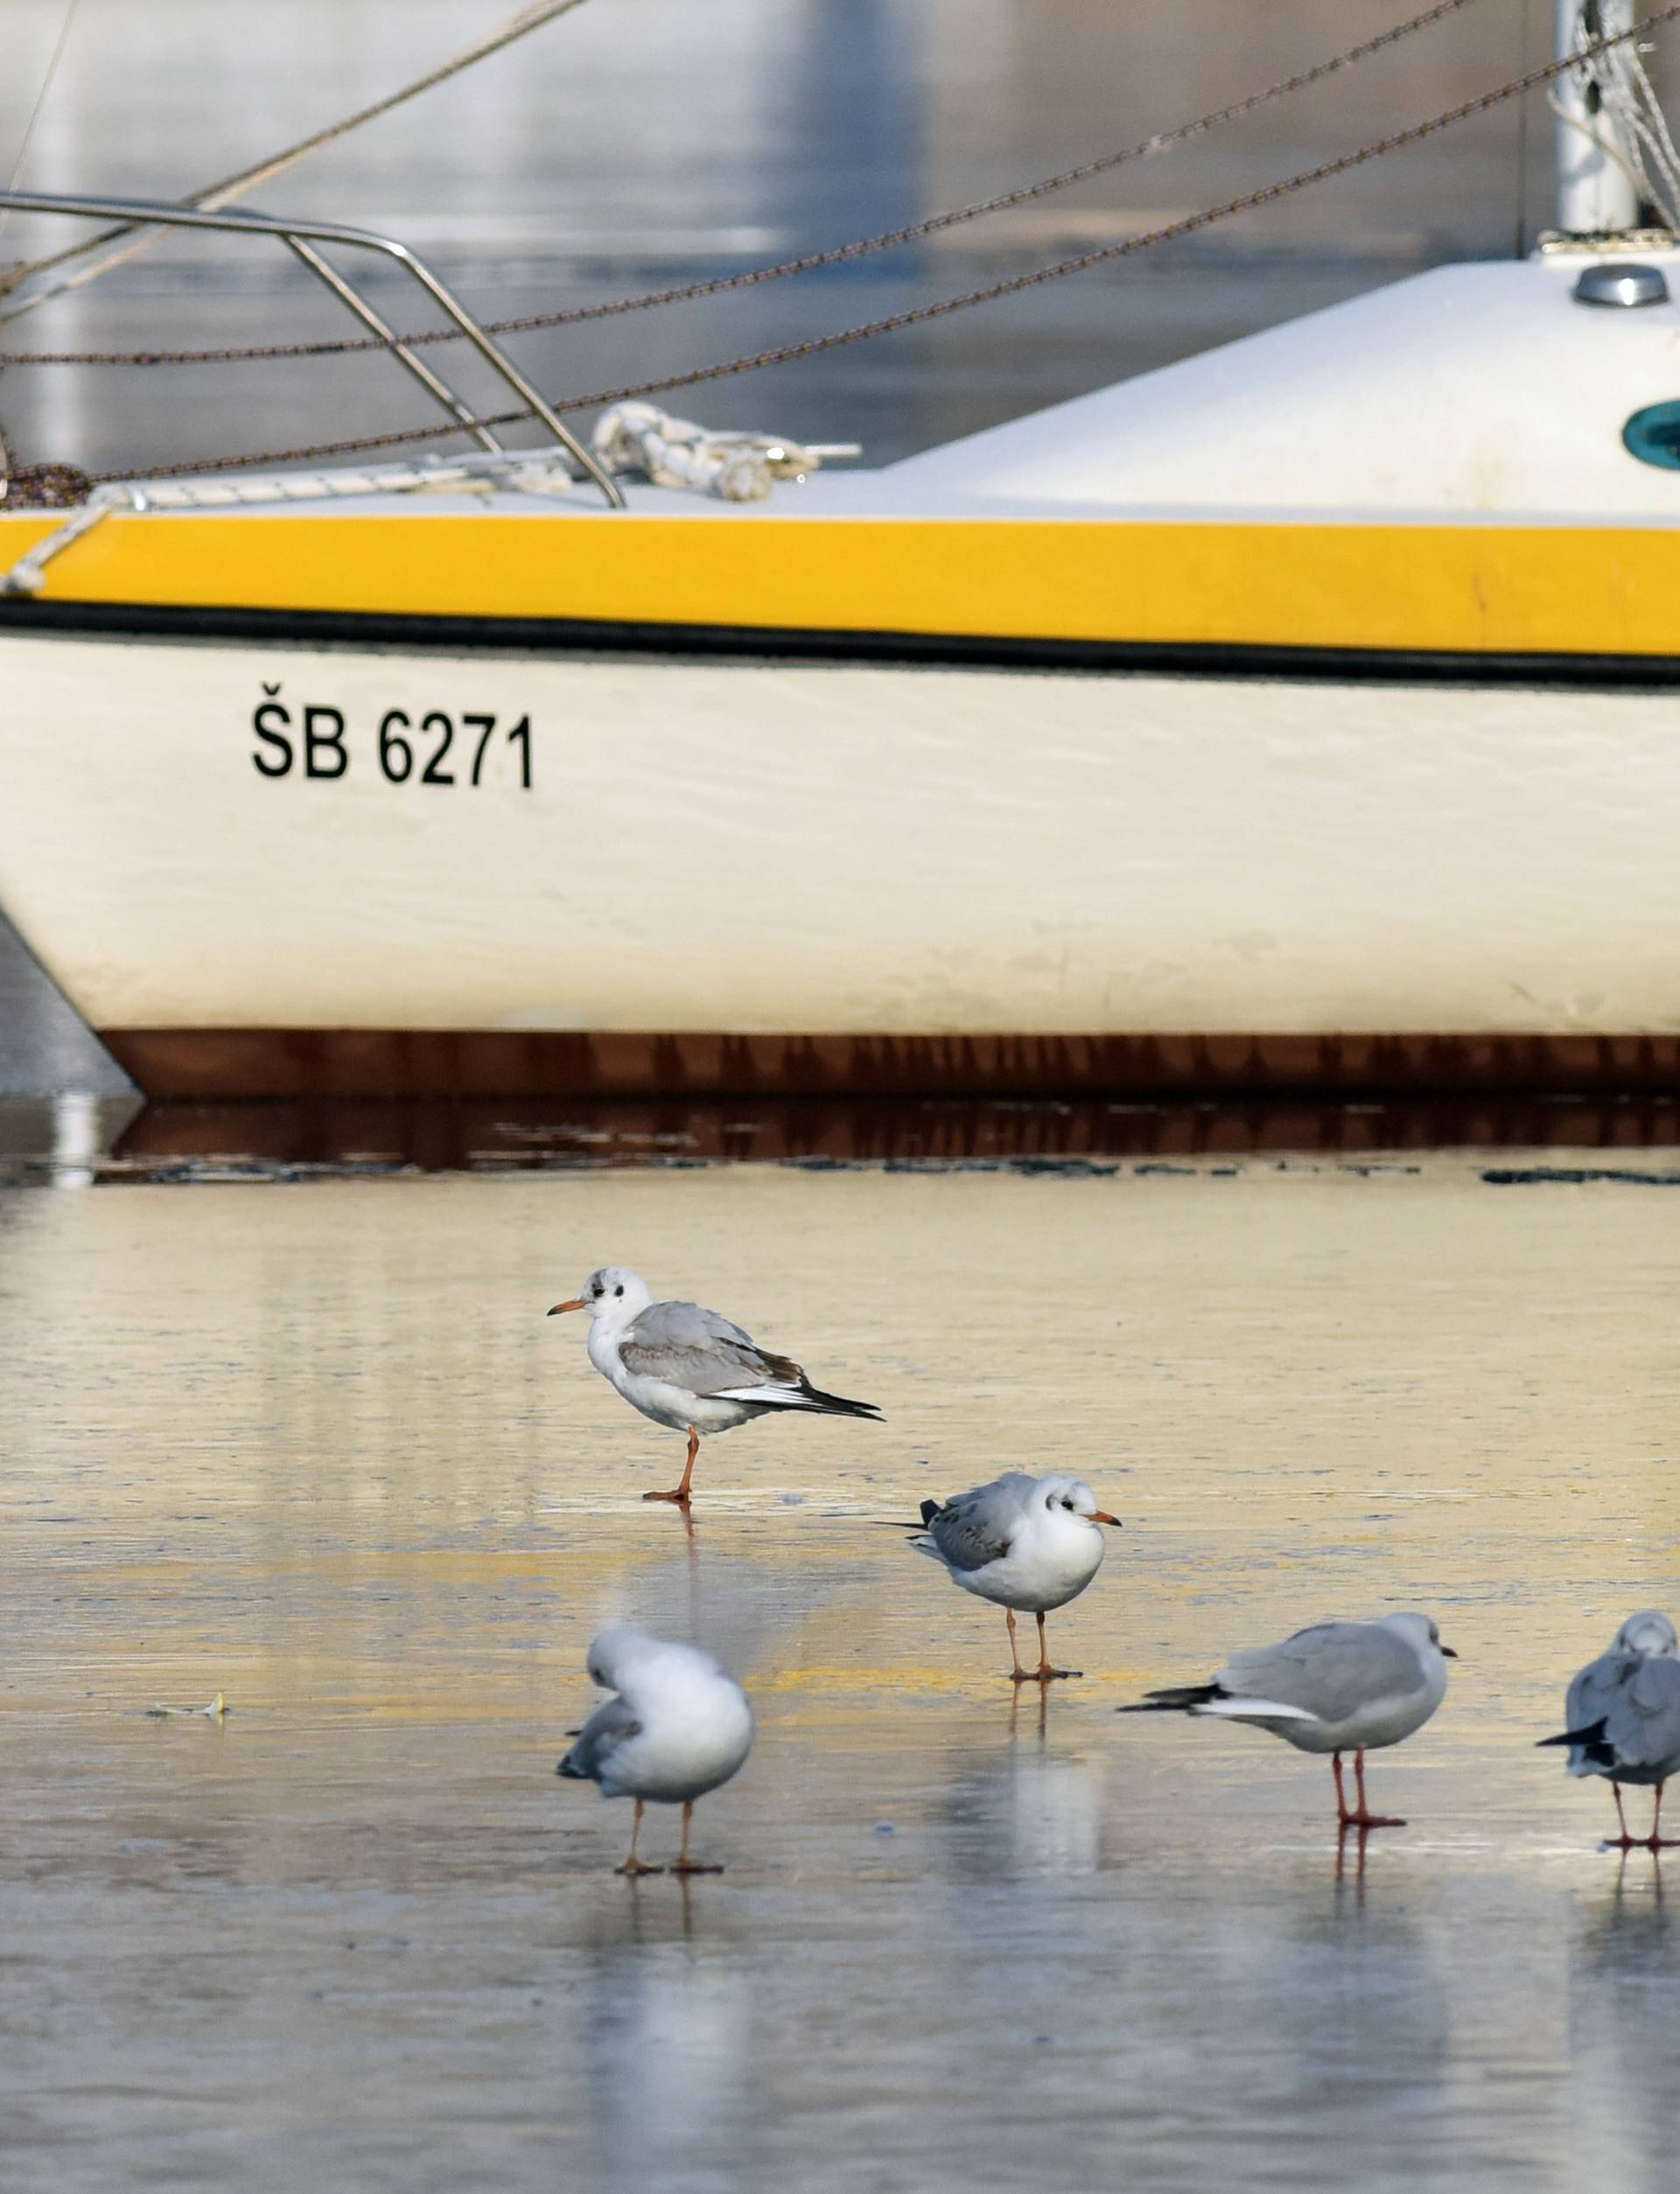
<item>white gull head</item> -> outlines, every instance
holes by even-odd
[[[1071,1522],[1082,1522],[1096,1529],[1100,1522],[1115,1521],[1099,1510],[1095,1494],[1088,1483],[1068,1473],[1052,1473],[1040,1478],[1028,1501],[1028,1505],[1043,1512],[1054,1524],[1065,1525]]]
[[[1666,1616],[1656,1610],[1645,1610],[1631,1617],[1623,1624],[1615,1639],[1615,1648],[1649,1658],[1674,1658],[1680,1645],[1674,1624]]]
[[[1438,1626],[1435,1620],[1421,1613],[1407,1612],[1382,1617],[1376,1626],[1390,1630],[1410,1645],[1422,1666],[1432,1678],[1438,1672],[1444,1686],[1446,1673],[1439,1665],[1443,1658],[1458,1658],[1455,1650],[1441,1644]]]
[[[626,1268],[607,1265],[592,1272],[578,1296],[555,1306],[550,1315],[578,1309],[585,1311],[592,1321],[614,1328],[627,1324],[653,1302],[652,1292],[640,1275]]]

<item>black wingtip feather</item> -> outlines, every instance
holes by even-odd
[[[932,1499],[925,1499],[919,1504],[923,1526],[929,1526],[940,1511],[942,1504]]]
[[[802,1377],[800,1390],[808,1405],[823,1412],[883,1422],[883,1413],[877,1405],[837,1396],[816,1388],[807,1378]]]
[[[1569,1731],[1536,1742],[1536,1749],[1550,1747],[1581,1748],[1596,1764],[1608,1765],[1614,1763],[1614,1754],[1603,1742],[1607,1722],[1602,1718],[1595,1724],[1573,1731]]]
[[[1116,1709],[1121,1713],[1186,1711],[1192,1707],[1228,1695],[1217,1683],[1209,1683],[1198,1686],[1172,1687],[1149,1693],[1143,1700]]]

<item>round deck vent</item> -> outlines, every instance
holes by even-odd
[[[1655,305],[1669,301],[1670,291],[1662,270],[1650,264],[1628,262],[1606,262],[1586,268],[1578,277],[1572,293],[1576,301],[1586,305],[1626,308]]]
[[[1631,415],[1624,424],[1621,438],[1628,451],[1642,462],[1661,468],[1680,470],[1680,400],[1669,400],[1642,408]]]

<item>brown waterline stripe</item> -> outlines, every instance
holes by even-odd
[[[152,1100],[402,1098],[752,1100],[790,1097],[845,1103],[948,1098],[1212,1104],[1419,1103],[1487,1097],[1667,1103],[1680,1097],[1680,1037],[1546,1034],[889,1035],[356,1029],[101,1028],[101,1041]]]
[[[1029,1103],[957,1099],[833,1101],[822,1099],[418,1100],[340,1098],[153,1103],[125,1125],[104,1168],[116,1178],[193,1180],[336,1170],[514,1173],[735,1164],[1065,1173],[1173,1170],[1271,1154],[1356,1165],[1361,1159],[1451,1149],[1564,1149],[1618,1153],[1617,1179],[1680,1181],[1680,1172],[1629,1166],[1632,1154],[1680,1146],[1680,1102],[1480,1097],[1377,1104],[1126,1104],[1095,1100]]]

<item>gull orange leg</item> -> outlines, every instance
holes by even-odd
[[[694,1802],[689,1801],[683,1805],[682,1839],[680,1855],[672,1870],[676,1874],[685,1876],[700,1874],[720,1874],[724,1869],[721,1865],[698,1863],[690,1858],[690,1839]]]
[[[1654,1818],[1652,1832],[1646,1847],[1655,1854],[1665,1847],[1674,1847],[1677,1840],[1672,1839],[1663,1840],[1660,1834],[1661,1809],[1665,1784],[1659,1784],[1656,1786]]]
[[[1620,1786],[1617,1781],[1612,1778],[1611,1785],[1617,1811],[1620,1833],[1617,1838],[1606,1840],[1606,1847],[1620,1849],[1625,1852],[1634,1847],[1638,1840],[1631,1837],[1628,1828]]]
[[[691,1425],[688,1430],[689,1445],[684,1473],[678,1487],[669,1491],[651,1491],[643,1496],[645,1501],[671,1502],[687,1508],[690,1499],[690,1489],[693,1469],[699,1445],[699,1435],[696,1428]]]
[[[1402,1818],[1374,1816],[1368,1810],[1364,1781],[1364,1751],[1362,1748],[1354,1751],[1354,1770],[1357,1796],[1357,1811],[1350,1816],[1343,1816],[1348,1822],[1363,1828],[1406,1826]]]
[[[1015,1613],[1012,1609],[1006,1608],[1005,1612],[1013,1665],[1012,1679],[1017,1685],[1032,1679],[1031,1673],[1021,1666],[1018,1656]]]
[[[1046,1637],[1046,1622],[1044,1611],[1037,1614],[1037,1622],[1040,1654],[1040,1666],[1032,1673],[1040,1682],[1066,1678],[1079,1678],[1083,1672],[1069,1669],[1056,1668],[1049,1664]]]
[[[622,1875],[632,1877],[662,1873],[664,1869],[641,1862],[637,1856],[637,1843],[644,1813],[644,1802],[639,1798],[635,1803],[631,1847],[626,1860],[616,1871]]]
[[[1339,1828],[1343,1833],[1348,1826],[1356,1826],[1362,1832],[1372,1827],[1405,1825],[1403,1821],[1393,1818],[1372,1816],[1369,1812],[1365,1794],[1363,1768],[1364,1754],[1362,1749],[1354,1753],[1354,1766],[1357,1796],[1357,1811],[1350,1811],[1347,1803],[1343,1777],[1342,1756],[1340,1750],[1333,1753],[1333,1768],[1337,1798]]]

